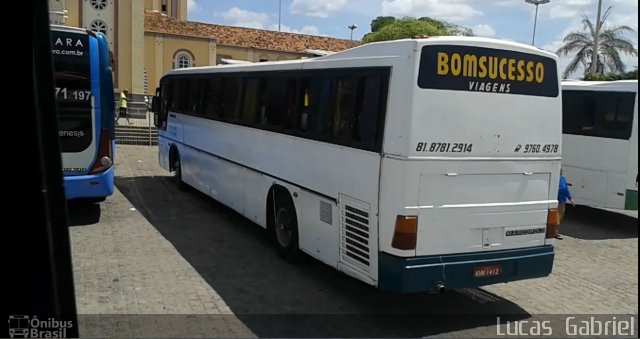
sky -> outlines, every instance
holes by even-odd
[[[378,16],[413,17],[429,16],[436,19],[443,20],[473,29],[475,35],[502,39],[531,44],[534,24],[535,6],[527,3],[523,0],[224,0],[188,0],[188,19],[202,22],[272,30],[279,30],[291,32],[350,39],[351,30],[347,26],[358,25],[353,31],[353,39],[357,40],[370,31],[370,21]],[[569,32],[582,30],[581,13],[585,13],[595,23],[597,8],[597,0],[552,0],[547,4],[539,5],[538,12],[535,45],[546,50],[555,51],[562,45],[561,39]],[[609,6],[613,6],[611,14],[607,20],[608,25],[627,25],[634,29],[635,33],[627,34],[626,38],[630,39],[638,48],[638,0],[603,0],[603,13]],[[637,57],[622,56],[628,71],[638,64]],[[570,60],[571,56],[560,57],[559,69],[563,70]],[[582,72],[573,74],[579,76]]]

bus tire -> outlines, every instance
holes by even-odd
[[[279,255],[289,262],[300,262],[302,258],[302,254],[299,248],[297,217],[294,204],[288,192],[283,189],[275,189],[273,192],[273,202],[272,206],[273,210],[272,215],[273,215],[272,226],[271,228],[274,242]]]
[[[172,168],[174,172],[174,177],[176,188],[180,191],[184,191],[188,188],[187,187],[186,183],[182,180],[182,170],[180,158],[179,154],[175,148],[171,149],[173,150],[171,160]]]

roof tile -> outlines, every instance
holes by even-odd
[[[182,21],[161,15],[155,12],[147,11],[145,15],[145,32],[150,32],[215,39],[218,44],[231,46],[250,47],[268,50],[297,53],[304,53],[308,49],[332,51],[341,51],[359,45],[360,42],[334,38],[256,29],[210,24],[192,21]]]

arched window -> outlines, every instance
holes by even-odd
[[[106,8],[107,6],[107,0],[91,0],[91,4],[94,9],[98,10],[102,10]]]
[[[180,52],[175,55],[174,64],[174,68],[184,68],[191,67],[192,65],[192,58],[190,54],[189,53],[182,51],[184,52]]]
[[[105,22],[101,20],[97,19],[93,21],[92,21],[90,25],[90,30],[94,31],[95,32],[99,32],[105,34],[107,33],[107,26]]]

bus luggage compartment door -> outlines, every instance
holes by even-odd
[[[420,176],[417,255],[427,255],[447,253],[461,253],[519,248],[544,245],[549,199],[550,173],[526,173],[486,174],[424,174]]]

